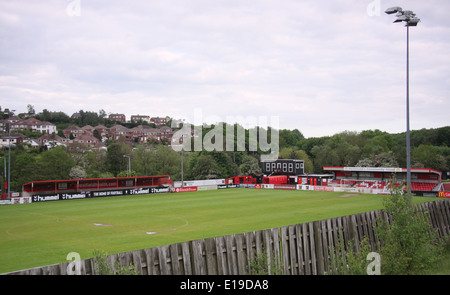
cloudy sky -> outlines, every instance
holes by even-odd
[[[284,129],[298,129],[307,137],[331,135],[345,130],[354,131],[377,129],[394,133],[403,132],[406,127],[405,95],[406,91],[406,29],[403,24],[392,24],[395,16],[383,13],[388,7],[397,6],[413,10],[422,21],[418,27],[410,28],[410,75],[411,129],[432,128],[450,126],[450,1],[438,0],[318,0],[314,1],[292,0],[168,0],[162,1],[122,0],[0,0],[0,107],[25,112],[29,103],[39,112],[43,110],[63,111],[69,115],[81,109],[96,112],[102,109],[109,113],[141,114],[153,116],[168,116],[195,121],[194,113],[203,115],[200,119],[206,122],[234,118],[246,122],[255,117],[262,126],[265,121]]]

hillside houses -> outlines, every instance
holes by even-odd
[[[49,133],[50,134],[58,132],[54,124],[47,122],[43,122],[35,118],[22,119],[16,116],[13,116],[7,119],[0,120],[0,132],[6,133],[8,125],[10,126],[10,130],[13,131],[25,130]]]
[[[0,120],[0,132],[4,135],[0,136],[0,147],[7,147],[9,144],[9,139],[7,129],[9,123],[11,127],[11,145],[14,146],[22,142],[35,146],[50,148],[62,145],[67,146],[76,144],[90,148],[97,148],[105,146],[107,140],[121,141],[131,144],[164,143],[170,142],[174,131],[169,126],[162,126],[158,128],[153,128],[147,125],[140,125],[133,128],[128,128],[117,123],[109,128],[103,125],[93,126],[88,125],[81,127],[72,125],[60,131],[58,136],[56,126],[47,122],[42,122],[34,118],[25,119],[21,119],[17,117],[11,117],[5,120]],[[28,139],[19,132],[23,130],[37,131],[44,134],[36,139]]]
[[[127,123],[125,114],[109,114],[109,125],[115,120],[116,124],[107,126],[100,124],[93,126],[80,122],[96,122],[96,116],[88,112],[74,113],[71,118],[72,125],[58,130],[55,124],[48,122],[41,121],[33,117],[24,116],[11,116],[6,119],[0,120],[0,147],[14,146],[23,142],[33,147],[43,147],[50,148],[61,145],[68,146],[72,145],[80,147],[96,148],[104,146],[108,140],[118,141],[127,143],[131,145],[137,144],[158,143],[166,144],[170,142],[174,131],[166,125],[168,117],[151,117],[147,115],[135,115],[131,116],[131,122]],[[142,122],[142,124],[132,128],[125,127],[129,124],[133,126]],[[68,121],[61,121],[61,125],[65,124]],[[42,132],[41,136],[37,135]],[[88,115],[92,115],[88,119]]]
[[[151,142],[153,143],[168,142],[172,139],[173,131],[169,126],[163,126],[159,128],[155,128],[145,125],[140,125],[133,128],[128,128],[120,124],[116,124],[108,128],[102,125],[99,125],[94,127],[86,126],[82,128],[75,126],[70,126],[62,131],[66,138],[71,138],[74,142],[78,142],[90,146],[99,144],[109,139],[116,141],[123,141],[132,144],[132,143],[143,144]]]

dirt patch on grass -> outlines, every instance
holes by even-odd
[[[339,197],[345,198],[346,197],[358,196],[360,194],[346,194],[338,196]]]
[[[113,225],[107,224],[97,223],[93,223],[93,225],[98,226],[111,226]]]

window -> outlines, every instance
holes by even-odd
[[[289,172],[292,173],[293,171],[293,163],[289,163],[288,168]]]

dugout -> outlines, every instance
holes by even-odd
[[[298,176],[298,184],[308,185],[321,186],[328,186],[329,182],[334,179],[333,178],[333,174],[305,174]]]

